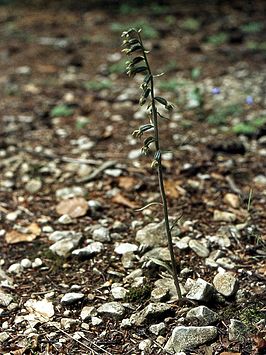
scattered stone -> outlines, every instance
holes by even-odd
[[[215,221],[219,221],[232,222],[236,221],[236,215],[234,213],[222,211],[216,210],[214,210],[213,220]]]
[[[67,214],[63,214],[58,220],[58,223],[68,225],[66,224],[70,224],[73,223],[73,219]]]
[[[125,269],[129,269],[134,267],[134,261],[136,258],[135,254],[131,252],[126,252],[128,253],[123,254],[121,260],[122,264]]]
[[[228,297],[234,295],[237,291],[238,286],[238,282],[234,275],[228,272],[223,272],[225,273],[219,273],[215,276],[213,280],[213,284],[215,288],[218,292],[224,296]]]
[[[143,270],[141,269],[136,269],[134,270],[124,278],[124,282],[131,282],[135,280],[137,278],[142,276],[143,274]]]
[[[31,194],[35,194],[36,193],[42,188],[42,184],[41,180],[37,179],[33,179],[29,180],[25,187],[26,191],[27,191]]]
[[[156,288],[161,288],[165,290],[166,291],[167,289],[171,298],[175,298],[177,297],[177,293],[173,278],[165,277],[167,278],[162,278],[155,281],[154,286],[155,284]],[[180,284],[181,292],[182,295],[186,294],[186,291],[182,285],[183,284]]]
[[[0,306],[6,307],[13,301],[13,297],[11,295],[1,292],[0,293]]]
[[[106,175],[113,177],[117,177],[121,176],[123,171],[120,169],[116,168],[114,169],[105,169],[104,172]]]
[[[218,314],[207,307],[205,306],[199,306],[192,309],[187,313],[186,318],[196,318],[200,321],[200,325],[203,326],[209,325],[214,323],[215,322],[219,319],[219,315]]]
[[[223,258],[218,258],[216,261],[216,263],[225,269],[231,270],[235,268],[235,264],[230,258],[226,257],[221,257]]]
[[[20,263],[14,263],[13,265],[12,263],[8,269],[8,272],[14,274],[21,274],[23,270],[23,268]]]
[[[152,350],[151,348],[152,344],[152,341],[149,339],[146,339],[142,340],[139,344],[139,350],[141,350],[143,355],[150,354]]]
[[[165,318],[166,317],[172,315],[173,312],[170,305],[169,304],[161,303],[150,303],[149,305],[145,307],[142,311],[136,313],[131,316],[130,319],[131,324],[135,324],[135,325],[139,326],[154,320],[158,321]]]
[[[56,242],[49,248],[49,249],[53,251],[56,254],[60,256],[67,257],[70,252],[78,246],[81,241],[83,237],[81,233],[77,233],[73,231],[55,231],[50,235],[49,240],[54,241]]]
[[[92,243],[85,247],[78,249],[74,250],[72,253],[72,255],[77,255],[78,257],[85,258],[89,258],[97,254],[102,253],[100,252],[104,249],[104,245],[100,242],[92,242]]]
[[[129,290],[126,290],[123,286],[122,288],[119,284],[119,286],[115,284],[113,284],[111,288],[111,292],[114,299],[116,300],[120,300],[125,299],[126,295],[128,291]]]
[[[54,308],[53,304],[46,299],[40,300],[38,301],[33,299],[29,299],[24,305],[27,310],[34,315],[34,317],[38,319],[39,321],[44,322],[48,321],[54,314]]]
[[[167,289],[160,287],[156,287],[158,288],[153,289],[151,293],[151,301],[156,302],[163,302],[169,299],[169,289]]]
[[[77,302],[83,299],[84,299],[85,295],[82,293],[77,293],[74,292],[70,293],[66,293],[62,298],[60,302],[64,305],[69,305]]]
[[[61,318],[61,319],[60,323],[63,328],[67,330],[68,330],[73,326],[77,324],[79,322],[75,319],[67,318]]]
[[[153,248],[147,252],[141,257],[140,262],[143,262],[147,260],[151,260],[152,262],[152,258],[168,262],[172,260],[171,259],[169,251],[167,247],[155,247],[157,248]]]
[[[99,325],[104,321],[102,319],[98,317],[92,316],[91,318],[91,322],[93,326],[95,326]]]
[[[240,200],[238,195],[232,193],[228,193],[226,194],[225,194],[224,198],[224,202],[230,206],[230,207],[235,208],[236,208],[236,209],[240,207]]]
[[[120,319],[122,318],[125,312],[125,309],[123,305],[118,302],[110,302],[104,304],[97,309],[98,313],[106,316],[115,318]]]
[[[128,154],[128,159],[134,160],[140,158],[142,154],[140,149],[135,149],[131,150]]]
[[[39,258],[35,258],[33,262],[32,263],[32,268],[37,268],[43,265],[43,261]]]
[[[177,352],[184,351],[188,349],[196,347],[203,344],[216,338],[218,333],[216,327],[212,326],[196,327],[192,326],[188,327],[183,326],[179,326],[174,328],[173,332],[164,349],[169,352],[173,354]]]
[[[11,222],[17,221],[16,220],[21,213],[21,211],[20,210],[16,210],[16,211],[11,212],[6,215],[6,220],[10,221]]]
[[[123,255],[124,254],[129,253],[133,253],[138,250],[138,246],[134,244],[130,243],[117,243],[115,249],[114,248],[115,253]]]
[[[229,339],[231,341],[238,341],[243,342],[245,338],[247,330],[245,325],[240,321],[235,319],[231,319],[230,322],[229,329],[228,327]]]
[[[210,300],[213,294],[214,290],[213,286],[211,284],[200,278],[198,278],[193,284],[187,295],[187,298],[193,300],[202,301],[206,302]]]
[[[83,188],[78,186],[73,186],[75,187],[67,187],[60,189],[56,191],[56,198],[60,200],[69,199],[75,197],[82,197],[86,196],[87,192],[87,190]]]
[[[161,323],[151,325],[149,328],[149,329],[152,334],[158,335],[162,335],[165,331],[166,327],[164,322],[159,322]]]
[[[9,339],[10,337],[10,335],[6,332],[1,332],[0,335],[0,343],[2,343]]]
[[[148,247],[154,247],[167,246],[167,240],[165,236],[164,223],[165,222],[162,222],[158,224],[156,223],[151,223],[146,226],[142,229],[136,232],[136,241],[139,243]]]
[[[186,236],[182,238],[176,242],[175,241],[175,246],[181,250],[184,250],[189,248],[189,243],[191,239],[191,238],[192,237]]]
[[[264,185],[262,186],[266,185],[266,176],[261,174],[260,174],[256,176],[253,180],[256,184],[260,185]]]
[[[22,259],[20,263],[23,268],[31,268],[32,266],[32,262],[27,258],[23,258],[25,259]]]
[[[108,228],[102,227],[95,229],[92,236],[93,240],[97,241],[98,242],[104,243],[105,242],[110,242],[111,240],[110,236],[110,232],[109,232]]]
[[[208,257],[209,253],[210,253],[207,247],[203,245],[203,244],[196,240],[190,240],[189,242],[189,246],[198,256],[203,257]]]
[[[86,306],[82,308],[80,316],[82,320],[82,321],[86,321],[91,319],[93,317],[91,316],[96,316],[97,312],[95,307],[93,306]]]

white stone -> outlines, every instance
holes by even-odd
[[[20,263],[14,263],[13,265],[12,263],[8,269],[9,274],[10,273],[17,274],[21,274],[23,270],[23,269]]]
[[[208,248],[198,241],[193,239],[189,241],[189,246],[198,256],[203,257],[208,257],[209,253],[209,252]]]
[[[150,332],[155,335],[160,335],[164,333],[166,328],[165,323],[163,322],[159,322],[161,323],[151,325],[149,328]]]
[[[186,318],[196,318],[200,321],[200,325],[203,326],[209,325],[215,322],[219,319],[219,315],[218,314],[207,307],[205,306],[198,306],[188,311]]]
[[[131,324],[134,324],[138,326],[142,325],[146,323],[155,318],[158,320],[162,319],[172,314],[172,312],[171,305],[163,303],[149,303],[143,310],[134,314],[130,317],[130,320]]]
[[[21,212],[22,211],[19,210],[11,212],[6,215],[6,219],[9,221],[14,222],[18,217],[21,213]]]
[[[32,262],[27,258],[23,258],[25,259],[22,259],[20,263],[23,268],[31,268],[32,266]]]
[[[229,340],[232,341],[238,341],[242,342],[244,341],[246,336],[247,330],[246,326],[240,321],[236,319],[230,319],[230,324],[228,330],[229,336]]]
[[[34,194],[39,191],[42,187],[42,183],[41,180],[37,179],[33,179],[29,180],[25,187],[26,191],[27,191],[32,194]]]
[[[198,278],[194,284],[192,286],[187,295],[187,298],[192,300],[203,301],[207,301],[212,297],[214,289],[212,285],[204,280],[200,278]]]
[[[108,229],[109,228],[101,227],[94,230],[93,233],[92,237],[94,241],[105,243],[104,242],[111,242],[110,233]]]
[[[98,313],[103,315],[120,319],[121,318],[122,318],[125,312],[125,308],[124,307],[121,303],[117,302],[110,302],[104,304],[97,309]]]
[[[32,263],[32,268],[37,268],[43,265],[43,261],[39,258],[35,258],[33,262]]]
[[[134,244],[130,243],[117,243],[114,250],[115,252],[115,253],[123,255],[123,254],[131,252],[134,252],[138,250],[138,246]]]
[[[198,346],[203,344],[216,338],[218,333],[216,327],[212,326],[196,327],[192,326],[188,327],[183,326],[179,326],[174,328],[173,332],[164,349],[170,353],[174,353],[187,350]]]
[[[0,293],[0,306],[2,306],[6,307],[13,301],[13,297],[11,295],[1,292]]]
[[[77,293],[74,292],[70,293],[66,293],[62,298],[60,302],[65,305],[67,305],[75,303],[83,299],[84,299],[85,295],[82,293]]]
[[[92,316],[96,316],[97,312],[95,307],[93,306],[86,306],[82,308],[80,316],[83,321],[87,321],[87,320],[91,319]]]
[[[215,221],[219,221],[232,222],[236,221],[236,215],[234,213],[222,211],[216,210],[214,210],[213,219]]]
[[[59,217],[58,222],[58,223],[63,224],[69,224],[73,223],[73,219],[67,214],[63,214],[63,215]]]
[[[80,257],[91,257],[100,253],[104,248],[103,244],[100,242],[93,242],[88,245],[88,246],[78,249],[74,250],[72,253],[72,255],[76,255]]]
[[[98,317],[92,316],[91,318],[91,322],[93,326],[95,326],[99,325],[104,321],[102,319]]]
[[[235,268],[235,264],[230,258],[226,257],[221,257],[223,258],[218,258],[216,261],[216,263],[226,269],[231,270]]]
[[[115,300],[120,300],[125,299],[126,295],[128,291],[123,287],[119,286],[115,287],[114,288],[112,284],[111,291],[112,295]]]
[[[234,275],[228,272],[224,272],[226,273],[219,273],[215,276],[213,280],[213,284],[215,288],[218,292],[224,296],[228,297],[234,295],[237,291],[238,286],[238,282]]]

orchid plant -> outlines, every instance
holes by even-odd
[[[152,146],[155,147],[155,151],[151,165],[151,167],[157,170],[159,187],[161,198],[161,204],[163,207],[164,220],[165,224],[165,229],[171,260],[171,271],[179,300],[182,300],[181,290],[179,282],[171,232],[172,228],[170,227],[168,211],[168,205],[165,191],[162,161],[162,152],[160,147],[159,124],[159,119],[167,118],[159,111],[162,107],[169,112],[173,110],[173,106],[163,97],[155,95],[155,91],[154,80],[157,76],[152,73],[148,58],[149,51],[146,50],[143,43],[141,35],[141,30],[132,28],[122,33],[123,43],[122,42],[123,49],[122,51],[131,58],[126,63],[127,74],[132,77],[139,73],[145,76],[140,87],[142,92],[139,102],[140,106],[146,105],[149,113],[149,122],[141,126],[131,134],[137,138],[141,138],[145,135],[148,135],[143,141],[142,152],[145,154],[150,154]]]

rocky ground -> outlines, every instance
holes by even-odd
[[[1,317],[0,342],[1,354],[262,354],[266,351],[265,313],[266,172],[266,68],[265,3],[258,1],[247,4],[237,1],[232,4],[171,6],[153,5],[140,9],[125,4],[116,10],[90,9],[86,11],[46,8],[0,7],[0,77],[1,87],[0,116],[0,215],[1,219],[0,240],[0,313]],[[128,79],[124,73],[125,61],[120,52],[120,33],[132,25],[143,28],[143,35],[154,71],[165,75],[156,79],[157,92],[174,103],[175,108],[170,121],[161,121],[161,136],[163,148],[169,152],[164,154],[165,185],[168,197],[171,222],[178,221],[173,230],[174,245],[185,303],[179,304],[173,282],[167,268],[170,259],[165,239],[162,211],[155,204],[142,211],[135,211],[148,203],[160,201],[156,174],[150,167],[151,159],[140,155],[141,143],[131,136],[131,132],[146,121],[146,112],[138,107],[140,78]]]

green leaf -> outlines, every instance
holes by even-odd
[[[131,65],[135,65],[139,63],[144,60],[144,57],[142,56],[138,56],[134,58],[131,63],[133,64]]]
[[[144,145],[144,146],[148,148],[150,144],[152,144],[155,140],[156,139],[152,136],[150,136],[146,138],[143,143]]]
[[[152,257],[148,258],[154,263],[162,267],[167,270],[170,274],[171,275],[173,275],[171,267],[165,262],[159,259],[157,259]]]
[[[156,101],[165,106],[169,105],[168,104],[167,100],[159,96],[156,96],[155,99]]]
[[[50,115],[51,113],[51,117],[66,117],[70,116],[74,113],[74,109],[66,105],[63,104],[61,105],[56,106],[51,110]]]
[[[136,44],[134,45],[128,49],[126,50],[126,54],[130,54],[136,51],[143,50],[142,46],[140,44]]]
[[[147,71],[147,67],[145,66],[141,67],[135,67],[130,70],[127,72],[129,75],[133,75],[133,76],[139,73],[143,73],[143,72]]]

